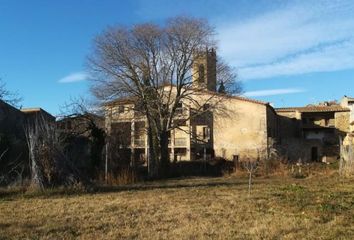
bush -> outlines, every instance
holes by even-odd
[[[216,158],[210,161],[182,161],[170,164],[170,169],[169,176],[172,177],[198,176],[222,176],[229,173],[233,172],[234,168],[234,163],[231,161],[227,161],[220,158]]]
[[[143,179],[143,175],[137,170],[130,167],[125,167],[115,171],[110,171],[108,174],[107,179],[105,179],[105,174],[103,173],[100,174],[100,179],[99,177],[100,182],[105,183],[109,185],[125,185],[135,183]]]

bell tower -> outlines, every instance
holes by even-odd
[[[193,81],[193,85],[197,88],[202,88],[206,89],[210,91],[216,91],[216,54],[215,50],[213,48],[209,49],[204,50],[206,51],[201,51],[195,54],[194,55],[192,75]]]

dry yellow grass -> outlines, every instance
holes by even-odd
[[[6,190],[0,191],[0,239],[354,239],[354,180],[340,180],[335,176],[314,176],[310,178],[299,180],[278,177],[269,179],[261,178],[255,180],[254,189],[249,199],[247,192],[247,178],[200,178],[154,182],[121,188],[110,189],[110,191],[67,195],[53,191],[43,194],[23,194]]]

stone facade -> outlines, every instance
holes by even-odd
[[[214,145],[215,155],[228,159],[232,159],[235,155],[242,159],[247,158],[264,158],[268,155],[268,150],[272,141],[271,139],[277,139],[278,135],[277,120],[276,114],[271,106],[268,104],[235,97],[236,98],[231,98],[224,102],[224,106],[229,112],[228,116],[224,116],[227,114],[220,114],[216,111],[214,115]]]
[[[350,110],[347,108],[334,103],[325,103],[318,105],[310,105],[306,107],[290,108],[280,108],[276,110],[279,117],[280,137],[280,148],[282,153],[287,157],[289,161],[313,161],[332,162],[338,159],[340,154],[340,139],[343,139],[350,130],[349,125]]]
[[[224,99],[216,109],[212,111],[204,113],[197,117],[183,122],[178,129],[172,130],[170,134],[170,146],[171,159],[176,161],[185,160],[198,160],[207,158],[220,157],[231,160],[236,157],[241,158],[264,158],[268,155],[269,144],[274,142],[272,139],[278,138],[277,116],[275,111],[269,104],[240,97],[226,97],[222,96]],[[125,147],[130,153],[136,155],[132,158],[143,162],[147,155],[148,142],[146,132],[146,119],[133,110],[135,104],[124,101],[122,102],[117,101],[106,107],[106,128],[111,136],[120,134],[122,136],[121,145]],[[184,116],[187,120],[191,113],[190,105],[185,104],[183,108],[183,114],[180,121]],[[178,121],[177,117],[174,121]]]
[[[349,108],[350,110],[350,115],[349,119],[350,123],[350,132],[353,133],[354,133],[354,98],[349,98],[351,97],[344,96],[344,97],[341,101],[341,106],[344,107]]]
[[[193,83],[195,87],[200,88],[205,88],[210,91],[216,91],[216,53],[214,49],[211,49],[204,52],[200,52],[196,54],[195,54],[194,58],[193,71]]]
[[[220,157],[226,159],[262,159],[267,158],[273,149],[290,161],[314,161],[331,162],[339,158],[340,150],[340,138],[344,138],[348,133],[353,132],[354,127],[349,124],[354,121],[354,99],[345,97],[340,104],[328,102],[318,105],[309,105],[305,107],[275,109],[267,103],[241,97],[231,96],[216,93],[216,55],[214,50],[209,50],[204,53],[195,54],[195,62],[193,66],[193,86],[197,89],[204,89],[203,94],[199,94],[193,101],[201,103],[211,94],[216,94],[220,102],[215,109],[206,112],[196,118],[191,118],[193,106],[190,102],[183,102],[178,116],[175,121],[186,119],[179,128],[171,131],[169,141],[171,159],[175,161],[188,160],[209,159],[215,157]],[[121,99],[106,105],[106,113],[105,122],[108,133],[111,137],[119,137],[119,149],[124,148],[135,160],[144,162],[147,156],[148,142],[146,134],[146,120],[144,116],[134,111],[136,99]]]
[[[267,103],[241,97],[231,96],[216,93],[216,54],[214,50],[196,54],[193,69],[193,86],[199,91],[204,88],[203,93],[195,95],[193,101],[185,100],[180,107],[179,114],[174,121],[184,123],[170,132],[169,144],[170,154],[172,161],[210,159],[216,157],[220,157],[231,160],[235,158],[249,158],[256,159],[265,158],[268,154],[270,145],[277,141],[278,133],[277,115],[273,108]],[[128,152],[135,161],[146,162],[148,151],[148,143],[146,131],[146,119],[139,113],[134,111],[136,99],[119,99],[106,106],[106,128],[111,138],[118,138],[121,151]],[[212,96],[217,105],[211,104],[216,107],[192,118],[196,102],[202,107],[210,104],[203,104]],[[167,85],[167,91],[172,90]]]

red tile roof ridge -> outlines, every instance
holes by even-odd
[[[334,105],[330,106],[314,106],[296,107],[291,107],[279,108],[275,108],[276,111],[281,112],[291,111],[308,112],[343,112],[350,111],[350,109],[348,108],[342,107],[339,105],[332,106]]]

